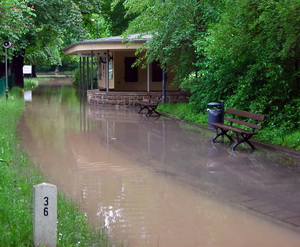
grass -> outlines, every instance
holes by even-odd
[[[160,104],[157,109],[159,111],[173,116],[190,122],[195,123],[202,125],[205,125],[207,121],[207,115],[200,113],[196,113],[192,104],[182,103],[178,103],[176,104]]]
[[[38,81],[34,79],[24,79],[24,91],[29,90],[31,90],[35,88],[36,86],[37,88],[38,82]]]
[[[19,137],[17,131],[18,122],[24,110],[24,102],[21,96],[21,89],[14,89],[10,93],[7,101],[4,95],[0,96],[0,198],[0,246],[33,246],[32,198],[33,189],[33,185],[38,184],[45,181],[43,175],[38,172],[26,153],[19,144]],[[57,246],[109,246],[107,239],[101,230],[98,231],[91,228],[86,217],[80,213],[79,208],[70,200],[59,194],[58,199],[58,241]],[[25,87],[32,87],[30,83]]]
[[[292,148],[296,150],[300,150],[300,130],[288,130],[274,127],[270,127],[266,126],[263,130],[259,131],[258,135],[253,137],[260,141],[282,146],[285,147]],[[202,112],[198,113],[194,111],[195,107],[191,104],[187,103],[180,103],[176,104],[160,104],[157,109],[161,112],[165,113],[190,122],[199,124],[205,126],[207,125],[207,112]]]

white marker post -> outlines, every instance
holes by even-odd
[[[33,221],[34,246],[39,246],[56,247],[57,237],[57,187],[54,185],[46,183],[42,183],[34,186],[34,202]]]

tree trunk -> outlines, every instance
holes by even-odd
[[[55,73],[59,73],[60,71],[60,65],[56,65],[55,68]]]
[[[32,75],[30,75],[34,78],[36,78],[37,77],[36,72],[36,68],[35,70],[36,66],[34,65],[32,65]]]
[[[24,88],[24,79],[23,74],[24,56],[22,55],[17,55],[13,57],[12,66],[12,73],[16,74],[15,75],[15,86],[22,88]]]
[[[4,77],[5,75],[5,63],[0,63],[0,78]]]

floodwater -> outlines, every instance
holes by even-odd
[[[84,98],[81,102],[74,89],[65,87],[52,87],[34,91],[32,102],[27,103],[26,110],[20,126],[23,144],[37,165],[47,177],[47,182],[57,185],[60,190],[78,203],[93,225],[104,226],[112,242],[117,244],[122,242],[129,246],[159,246],[163,247],[190,246],[236,247],[255,246],[300,246],[300,233],[273,222],[271,217],[262,217],[260,210],[250,210],[255,203],[259,206],[274,206],[274,212],[292,212],[300,215],[299,196],[300,174],[298,160],[286,155],[260,149],[254,152],[242,151],[232,153],[227,145],[219,144],[212,146],[210,140],[214,134],[208,130],[164,117],[153,117],[147,118],[138,113],[136,109],[118,109],[86,105]]]

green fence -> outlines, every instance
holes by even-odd
[[[5,92],[6,86],[6,77],[4,77],[0,79],[0,95],[1,95]],[[8,85],[10,91],[14,86],[15,84],[15,76],[13,75],[9,76],[8,77]]]

